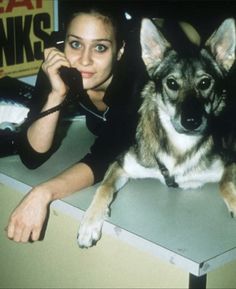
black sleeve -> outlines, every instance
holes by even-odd
[[[44,72],[40,69],[37,77],[34,91],[30,105],[30,110],[26,122],[22,125],[20,133],[18,137],[17,149],[20,157],[22,161],[28,168],[33,169],[37,168],[42,164],[55,152],[59,145],[59,141],[55,140],[52,146],[48,152],[44,153],[40,153],[34,150],[30,144],[27,135],[27,131],[30,126],[34,121],[35,116],[39,114],[42,108],[46,101],[48,95],[51,89],[49,80],[48,79]]]
[[[107,123],[104,128],[99,135],[90,149],[90,152],[82,159],[79,161],[86,164],[90,167],[93,172],[95,180],[95,183],[101,181],[110,164],[115,161],[118,156],[128,150],[128,149],[134,141],[134,137],[137,118],[137,114],[132,115],[131,111],[127,112],[127,110],[116,109],[111,111],[107,120]]]

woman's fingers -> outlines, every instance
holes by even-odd
[[[65,58],[65,54],[61,51],[54,47],[50,47],[52,48],[46,48],[44,51],[44,61],[47,62],[51,60],[52,58],[57,57]]]
[[[14,235],[15,227],[13,223],[9,223],[8,227],[6,227],[7,236],[9,239],[13,239]]]
[[[31,234],[32,236],[31,229],[27,228],[24,228],[24,229],[21,236],[20,242],[21,242],[25,243],[30,241],[31,239]]]
[[[21,242],[22,233],[24,229],[20,226],[21,227],[17,226],[15,228],[13,239],[15,242]]]
[[[32,232],[31,236],[31,240],[34,241],[38,241],[40,237],[41,232],[41,228],[35,228]]]
[[[53,71],[52,67],[53,69],[54,67],[54,71],[58,72],[56,71],[62,66],[70,67],[70,64],[66,57],[64,53],[53,47],[54,48],[49,48],[44,50],[44,57],[45,59],[42,66],[45,72],[48,73],[52,70]]]
[[[17,242],[27,242],[31,240],[36,242],[40,237],[41,231],[46,218],[47,213],[48,209],[48,200],[44,196],[40,190],[33,189],[26,197],[18,206],[13,212],[9,220],[7,230],[7,234],[8,238]]]
[[[12,218],[9,223],[8,227],[6,229],[7,233],[7,237],[12,240],[16,242],[27,242],[30,240],[31,232],[31,228],[26,226],[17,220]]]
[[[48,77],[50,81],[52,89],[52,91],[56,92],[63,100],[66,95],[68,89],[65,84],[62,80],[58,71],[62,66],[69,67],[71,66],[64,53],[53,47],[51,48],[45,49],[44,54],[45,60],[42,65],[42,68],[45,73]]]
[[[23,227],[25,228],[15,226],[13,225],[9,225],[9,226],[7,229],[7,234],[8,238],[16,242],[19,242],[26,243],[30,241],[38,241],[40,237],[41,232],[41,228],[39,227],[33,229],[28,227]]]
[[[12,240],[16,242],[21,242],[25,243],[31,241],[38,241],[40,237],[42,226],[40,225],[36,225],[34,228],[30,226],[24,225],[21,224],[17,225],[13,222],[14,223],[11,222],[6,229],[7,233],[7,237]]]

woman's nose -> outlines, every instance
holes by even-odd
[[[92,62],[92,54],[90,50],[88,49],[83,49],[83,51],[81,51],[80,59],[79,60],[81,64],[81,65],[86,66],[91,64]]]

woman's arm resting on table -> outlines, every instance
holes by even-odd
[[[63,198],[86,187],[91,186],[94,182],[93,172],[91,170],[85,163],[78,163],[54,178],[33,188],[16,208],[11,215],[9,221],[7,228],[7,235],[9,239],[19,242],[37,241],[40,237],[41,232],[45,221],[50,203],[55,200]]]

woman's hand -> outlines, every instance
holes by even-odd
[[[42,67],[43,70],[48,77],[51,84],[52,89],[50,94],[49,97],[54,97],[55,101],[59,102],[63,101],[67,93],[68,89],[68,88],[60,77],[59,70],[62,66],[69,67],[70,67],[70,63],[69,62],[65,56],[65,54],[56,48],[55,47],[51,47],[44,50],[44,57],[45,61],[43,62]]]
[[[90,167],[83,163],[77,163],[54,178],[46,182],[39,185],[31,190],[13,212],[10,217],[8,225],[6,229],[8,238],[17,242],[37,241],[40,237],[41,232],[47,217],[50,203],[55,200],[61,199],[81,190],[82,189],[94,184],[94,176]]]
[[[50,202],[49,195],[43,188],[37,187],[32,189],[28,194],[13,212],[10,217],[7,229],[7,234],[8,238],[13,240],[16,242],[22,242],[35,241],[39,240],[42,229],[47,216],[48,211]]]

